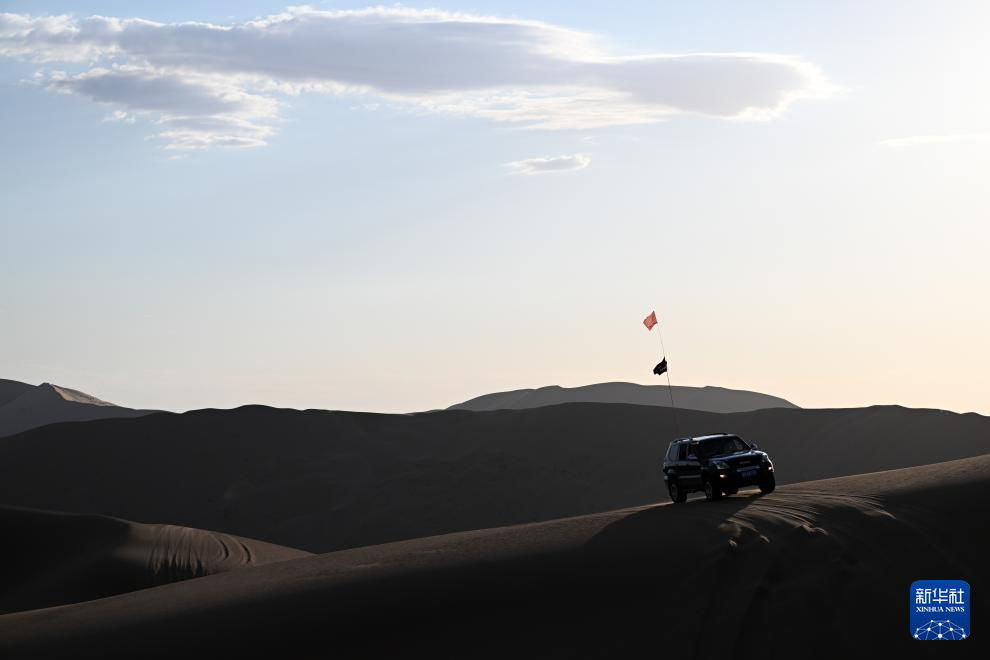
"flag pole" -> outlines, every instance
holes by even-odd
[[[669,372],[669,364],[665,372],[668,383],[668,392],[670,399],[673,418],[675,429],[676,437],[680,437],[679,426],[677,416],[677,411],[673,396]],[[662,354],[661,359],[665,359],[665,350],[662,337],[662,329],[661,324],[658,324],[658,332]]]

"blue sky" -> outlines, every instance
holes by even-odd
[[[285,406],[404,411],[438,407],[495,389],[619,380],[649,383],[657,345],[639,320],[657,308],[675,384],[718,385],[766,391],[812,407],[891,403],[987,413],[989,313],[983,303],[990,281],[984,258],[990,237],[984,179],[989,164],[986,8],[980,3],[622,3],[532,3],[408,4],[398,27],[393,6],[354,26],[324,12],[364,8],[363,4],[323,3],[286,21],[265,23],[266,42],[226,43],[227,61],[187,40],[184,20],[233,27],[287,10],[277,3],[6,2],[6,31],[0,27],[0,312],[2,377],[62,383],[126,405],[178,409],[260,403]],[[424,9],[463,13],[454,23],[469,36],[438,34]],[[107,36],[87,16],[147,19]],[[315,30],[314,50],[297,55],[304,28]],[[416,61],[438,44],[440,60]],[[550,56],[528,41],[547,40]]]

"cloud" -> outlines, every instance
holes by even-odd
[[[280,14],[226,26],[198,22],[162,23],[138,19],[0,14],[0,55],[44,63],[74,63],[82,70],[50,77],[51,89],[85,96],[164,123],[200,118],[195,139],[185,132],[162,131],[157,134],[177,149],[240,143],[261,144],[276,131],[272,125],[287,97],[302,93],[325,93],[363,97],[362,104],[392,103],[429,112],[486,119],[542,129],[585,129],[660,121],[683,113],[725,118],[772,118],[797,99],[825,95],[832,89],[815,65],[787,55],[756,53],[649,54],[631,57],[608,52],[595,35],[540,22],[441,11],[382,7],[334,12],[294,6]]]
[[[120,20],[97,16],[79,20],[67,15],[35,17],[9,13],[0,13],[0,55],[12,57],[25,57],[37,62],[88,62],[115,52],[114,38],[121,30]]]
[[[116,110],[105,116],[103,120],[105,122],[121,122],[130,124],[135,123],[136,120],[134,116],[122,110]]]
[[[533,158],[505,163],[504,166],[513,174],[529,175],[572,171],[584,169],[590,165],[591,158],[583,154],[575,154],[550,157]]]
[[[906,147],[952,143],[990,141],[990,132],[983,132],[981,133],[965,133],[921,135],[887,139],[880,142],[881,146],[894,147]]]
[[[169,71],[122,64],[111,69],[95,68],[76,75],[54,72],[48,79],[48,88],[54,91],[81,95],[98,102],[110,104],[124,108],[113,113],[112,118],[129,120],[136,114],[155,115],[154,124],[162,129],[153,136],[166,140],[166,149],[193,149],[214,146],[262,146],[267,137],[274,133],[274,128],[258,121],[277,117],[277,101],[267,96],[248,93],[244,89],[221,76]]]

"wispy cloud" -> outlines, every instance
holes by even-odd
[[[660,121],[679,114],[696,114],[724,118],[772,118],[799,98],[827,95],[831,88],[821,72],[810,62],[786,55],[762,53],[663,53],[630,57],[607,51],[596,36],[546,23],[441,11],[377,7],[363,10],[327,11],[295,6],[280,14],[226,26],[198,22],[162,23],[138,19],[0,14],[0,55],[76,69],[47,75],[42,79],[55,91],[82,95],[163,127],[155,134],[176,149],[263,145],[272,134],[286,98],[304,92],[359,96],[368,104],[395,103],[434,113],[478,117],[542,129],[583,129]]]
[[[990,141],[990,132],[971,133],[939,134],[908,136],[883,140],[879,144],[889,147],[905,147],[953,143]]]
[[[135,117],[122,110],[116,110],[105,116],[103,120],[105,122],[114,122],[133,123],[136,121]]]
[[[575,154],[550,157],[541,157],[509,162],[503,165],[513,174],[530,175],[573,171],[583,169],[589,166],[592,158],[583,154]]]
[[[112,119],[132,119],[136,115],[152,115],[159,130],[155,137],[163,139],[168,149],[190,149],[214,146],[259,146],[265,144],[265,139],[274,133],[274,128],[258,121],[277,118],[277,103],[273,98],[248,92],[220,76],[200,75],[187,72],[178,73],[133,65],[124,65],[111,68],[94,68],[79,74],[53,73],[48,80],[48,88],[54,91],[82,95],[95,101],[125,108],[112,113]]]

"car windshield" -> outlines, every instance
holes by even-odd
[[[699,441],[692,448],[692,452],[700,459],[746,451],[750,448],[740,439],[735,436],[726,436]]]

